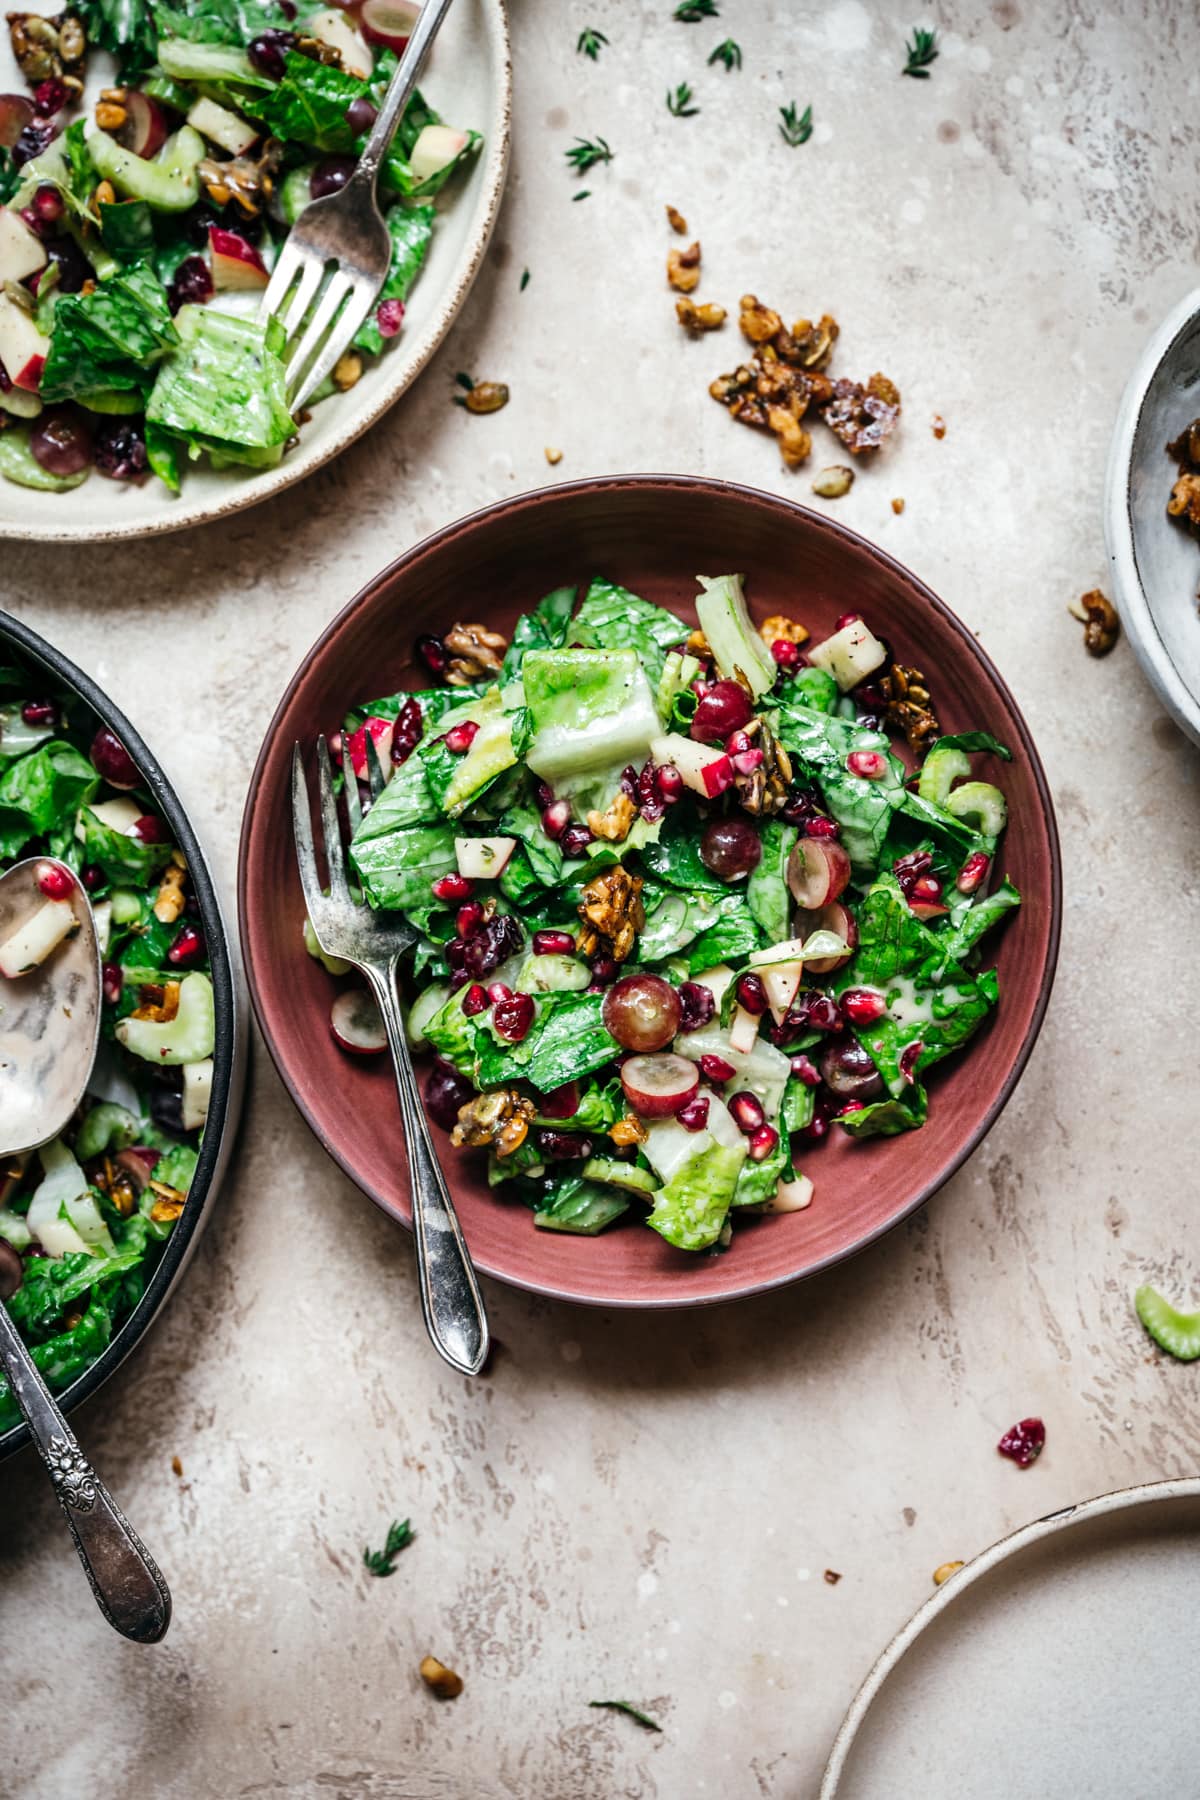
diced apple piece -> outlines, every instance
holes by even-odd
[[[752,952],[748,960],[750,966],[759,969],[775,964],[787,964],[804,958],[804,941],[799,938],[792,938]]]
[[[316,13],[304,21],[304,35],[315,38],[339,52],[343,69],[349,74],[361,80],[370,79],[374,66],[373,57],[363,38],[355,31],[346,12],[334,7]]]
[[[757,1041],[759,1028],[759,1016],[739,1005],[736,1009],[730,1026],[728,1035],[731,1048],[743,1055],[748,1055],[752,1052]]]
[[[718,1011],[724,994],[734,978],[734,972],[728,965],[719,964],[707,970],[690,976],[692,984],[706,987],[712,994]]]
[[[29,972],[41,964],[57,946],[78,929],[78,920],[70,901],[52,900],[46,903],[0,945],[0,975],[12,979]]]
[[[195,103],[187,114],[188,122],[207,139],[233,156],[243,155],[256,141],[259,135],[259,128],[232,111],[207,98],[202,98]]]
[[[465,132],[441,124],[425,126],[418,135],[409,158],[410,166],[418,182],[425,182],[451,165],[466,147],[469,140]]]
[[[792,962],[772,965],[761,970],[761,978],[771,1012],[777,1024],[781,1024],[799,992],[803,975],[803,964],[799,959]]]
[[[651,754],[656,764],[672,764],[677,768],[685,785],[707,798],[716,797],[732,784],[734,777],[733,762],[720,746],[705,745],[677,733],[671,733],[652,739]]]
[[[223,291],[244,291],[265,289],[269,282],[269,273],[257,249],[239,234],[216,227],[209,227],[210,256],[214,288]]]
[[[92,805],[87,809],[108,829],[120,835],[132,836],[138,821],[143,815],[142,809],[133,801],[124,796]],[[77,820],[74,835],[79,842],[86,842],[86,832],[81,812]]]
[[[48,257],[43,242],[26,224],[19,214],[10,207],[0,206],[0,282],[21,282],[45,267]]]
[[[49,339],[40,332],[32,316],[6,294],[0,293],[0,362],[15,387],[36,394],[50,345]]]
[[[834,678],[843,691],[848,691],[864,681],[887,661],[887,652],[884,646],[861,620],[855,620],[807,651],[811,663],[823,669]]]
[[[515,850],[517,839],[505,835],[475,838],[455,838],[456,860],[459,874],[468,879],[475,880],[496,879],[503,871]]]
[[[214,1069],[213,1058],[208,1058],[183,1066],[182,1121],[185,1130],[199,1129],[206,1123],[209,1110]]]

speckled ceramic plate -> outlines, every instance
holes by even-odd
[[[362,380],[348,393],[317,406],[298,443],[275,470],[260,472],[186,464],[181,494],[174,498],[157,479],[138,486],[93,475],[80,487],[65,494],[34,492],[0,478],[0,538],[88,542],[161,533],[213,520],[267,499],[313,472],[350,445],[390,407],[425,368],[455,319],[481,266],[502,197],[510,148],[511,74],[505,0],[456,0],[433,48],[422,78],[422,89],[447,117],[482,131],[485,144],[469,172],[451,182],[438,199],[438,220],[429,258],[409,300],[402,332],[379,358],[369,359]],[[27,91],[12,60],[7,29],[0,30],[0,91]],[[56,11],[48,0],[34,0],[35,10]],[[91,88],[103,80],[93,68]]]
[[[981,1554],[936,1592],[890,1645],[861,1688],[836,1740],[818,1800],[996,1800],[1041,1795],[1117,1800],[1197,1793],[1195,1672],[1200,1654],[1200,1480],[1181,1480],[1125,1490],[1068,1508],[1025,1527]]]
[[[1200,290],[1194,290],[1176,307],[1155,333],[1135,368],[1125,392],[1111,442],[1106,487],[1106,533],[1116,599],[1126,631],[1146,675],[1177,723],[1200,745],[1200,550],[1195,539],[1166,516],[1166,503],[1178,470],[1164,450],[1200,413]]]
[[[303,909],[292,839],[288,785],[292,745],[338,727],[348,705],[424,681],[410,660],[415,633],[444,630],[469,601],[469,615],[508,632],[516,616],[552,588],[602,573],[694,620],[695,571],[742,570],[755,616],[784,611],[802,618],[819,638],[851,601],[891,642],[898,657],[926,671],[946,730],[987,729],[1014,750],[1003,776],[1011,812],[1003,859],[1026,902],[995,940],[1002,1004],[966,1052],[934,1072],[928,1126],[901,1137],[856,1145],[839,1132],[804,1158],[817,1196],[806,1213],[740,1222],[728,1254],[688,1257],[638,1222],[589,1238],[537,1231],[527,1211],[488,1192],[482,1159],[459,1155],[435,1132],[473,1255],[482,1271],[536,1292],[613,1306],[687,1306],[763,1291],[837,1262],[890,1228],[946,1181],[983,1137],[1014,1088],[1041,1025],[1058,953],[1060,870],[1053,810],[1036,750],[1014,700],[969,631],[917,578],[854,533],[791,502],[731,484],[686,477],[633,476],[564,485],[506,501],[452,525],[403,555],[349,603],[303,661],[267,730],[247,800],[240,851],[239,910],[250,991],[269,1049],[292,1096],[325,1147],[380,1206],[407,1224],[409,1212],[392,1075],[384,1060],[346,1057],[329,1034],[330,978],[301,948]]]

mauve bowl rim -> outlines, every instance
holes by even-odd
[[[561,504],[637,491],[710,495],[754,507],[766,507],[877,562],[891,579],[905,586],[951,629],[1012,716],[1033,781],[1050,866],[1049,911],[1046,952],[1026,1031],[993,1102],[960,1146],[895,1213],[847,1245],[800,1269],[749,1281],[718,1293],[643,1296],[584,1294],[475,1261],[478,1272],[505,1285],[560,1302],[625,1311],[687,1310],[745,1300],[805,1281],[861,1253],[904,1222],[945,1185],[979,1147],[1013,1093],[1041,1032],[1056,973],[1061,940],[1062,864],[1056,817],[1048,781],[1026,719],[998,668],[961,619],[919,576],[861,533],[794,500],[729,479],[680,473],[640,473],[589,477],[533,488],[472,510],[410,545],[374,576],[340,608],[301,659],[268,723],[249,783],[239,837],[237,883],[238,928],[246,983],[258,1028],[286,1091],[319,1144],[344,1173],[387,1217],[411,1231],[411,1225],[383,1195],[374,1190],[314,1119],[301,1097],[266,1018],[249,922],[248,866],[254,816],[266,769],[297,692],[338,634],[409,567],[465,533],[484,531],[514,509]]]

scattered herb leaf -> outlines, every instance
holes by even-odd
[[[570,166],[576,173],[584,173],[596,165],[611,162],[613,153],[603,138],[598,137],[595,141],[576,139],[575,144],[566,150],[565,155]]]
[[[708,67],[720,61],[728,73],[742,67],[742,50],[733,38],[727,38],[713,50],[707,60]]]
[[[597,60],[600,48],[608,45],[609,40],[603,33],[591,28],[585,28],[581,33],[577,43],[577,52],[582,54],[593,60]]]
[[[525,268],[522,273],[519,284],[519,291],[523,292],[528,285],[531,278],[529,269]]]
[[[797,147],[807,142],[812,134],[812,105],[806,107],[803,113],[798,115],[795,101],[780,109],[781,121],[779,128],[785,142],[791,147]]]
[[[455,375],[455,380],[457,384],[469,392],[475,385],[474,380],[468,373],[461,371]]]
[[[700,109],[692,105],[693,91],[685,81],[679,84],[673,92],[668,91],[666,99],[668,109],[675,117],[691,117],[698,113]]]
[[[663,1728],[655,1721],[628,1701],[620,1700],[593,1700],[588,1703],[590,1708],[607,1709],[623,1713],[632,1718],[648,1731],[661,1732]]]
[[[901,74],[920,79],[929,79],[929,67],[939,54],[936,28],[929,30],[914,28],[912,41],[905,44],[907,60]]]
[[[584,190],[577,191],[572,197],[573,202],[577,202],[589,197],[591,190]]]
[[[387,1577],[394,1573],[396,1556],[413,1541],[414,1534],[411,1528],[410,1521],[406,1519],[402,1522],[393,1521],[388,1530],[383,1550],[374,1551],[364,1547],[363,1558],[364,1565],[371,1574],[378,1577]]]
[[[680,0],[672,16],[676,21],[686,23],[699,23],[703,18],[719,17],[719,8],[715,0]]]

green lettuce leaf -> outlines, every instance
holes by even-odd
[[[149,0],[73,0],[73,8],[85,27],[89,48],[106,50],[118,59],[122,82],[133,81],[153,64],[157,51],[157,36]]]
[[[841,828],[842,840],[856,870],[875,873],[894,810],[906,797],[904,765],[891,752],[886,734],[862,729],[849,720],[824,715],[807,706],[783,704],[778,711],[777,736],[799,765],[799,772],[819,784],[827,808]],[[882,779],[867,779],[851,773],[846,760],[855,751],[878,752],[886,758],[886,771]]]
[[[195,42],[243,46],[266,29],[290,29],[293,15],[289,15],[278,0],[150,0],[153,19],[159,36]]]
[[[560,648],[565,643],[577,592],[575,587],[562,587],[545,596],[533,611],[518,618],[503,664],[502,679],[506,682],[518,676],[526,652],[530,650]]]
[[[746,892],[746,901],[750,912],[762,931],[766,944],[778,943],[791,937],[790,923],[793,903],[786,882],[788,860],[798,836],[798,828],[770,818],[760,826],[761,859],[749,876]]]
[[[384,300],[406,300],[427,256],[433,233],[435,210],[431,204],[408,206],[397,204],[388,209],[385,219],[392,240],[391,259],[388,275],[373,309],[353,340],[355,347],[373,354],[381,353],[385,343],[376,321],[377,306]]]
[[[30,1354],[48,1386],[55,1392],[61,1391],[96,1361],[112,1338],[113,1316],[106,1296],[99,1287],[92,1287],[90,1303],[78,1324],[32,1347]],[[0,1374],[0,1430],[6,1430],[20,1419],[20,1412],[12,1395],[7,1377]]]
[[[497,1039],[488,1024],[480,1026],[476,1042],[479,1085],[483,1088],[495,1087],[520,1076],[544,1093],[602,1067],[618,1053],[618,1046],[601,1022],[602,995],[578,992],[538,997],[535,1021],[526,1038],[516,1045]]]
[[[41,393],[46,400],[61,400],[100,389],[143,390],[151,378],[146,369],[179,342],[180,334],[172,320],[164,287],[148,264],[139,262],[98,284],[91,294],[62,294],[56,302],[50,346],[41,382]]]
[[[88,806],[83,805],[80,820],[84,834],[83,853],[85,862],[99,865],[109,882],[139,884],[148,882],[170,859],[173,847],[168,842],[150,843],[115,831],[95,815]]]
[[[600,579],[593,579],[571,625],[571,639],[584,645],[604,649],[634,649],[654,689],[660,680],[667,650],[687,640],[689,629],[676,615],[641,599],[619,585]]]
[[[44,834],[94,796],[101,783],[91,763],[71,745],[55,738],[7,766],[0,778],[0,855],[13,858],[30,838]]]
[[[960,917],[955,918],[956,910],[952,908],[952,918],[956,919],[951,929],[939,934],[939,940],[947,951],[961,961],[967,958],[984,934],[1021,903],[1021,895],[1007,878],[993,893],[978,896]]]
[[[192,458],[207,450],[218,466],[231,461],[266,467],[277,461],[296,428],[286,404],[284,364],[271,344],[270,328],[256,320],[225,314],[208,306],[186,305],[175,318],[181,343],[161,364],[146,409],[147,422],[184,440]]]
[[[615,1188],[573,1175],[564,1181],[555,1194],[552,1203],[535,1211],[534,1222],[537,1227],[593,1237],[630,1209],[630,1198]]]
[[[374,907],[400,910],[425,931],[433,914],[446,906],[432,894],[431,882],[456,869],[455,830],[450,824],[402,826],[380,836],[366,839],[356,836],[351,846],[350,857],[369,903]]]
[[[746,1154],[745,1146],[729,1146],[713,1140],[695,1156],[684,1162],[665,1186],[658,1190],[647,1223],[674,1247],[693,1252],[710,1248],[717,1240],[734,1197]]]
[[[838,1122],[854,1139],[898,1135],[908,1130],[920,1128],[925,1122],[927,1115],[927,1097],[924,1087],[919,1083],[914,1083],[904,1094],[867,1104],[860,1110],[841,1117]]]

